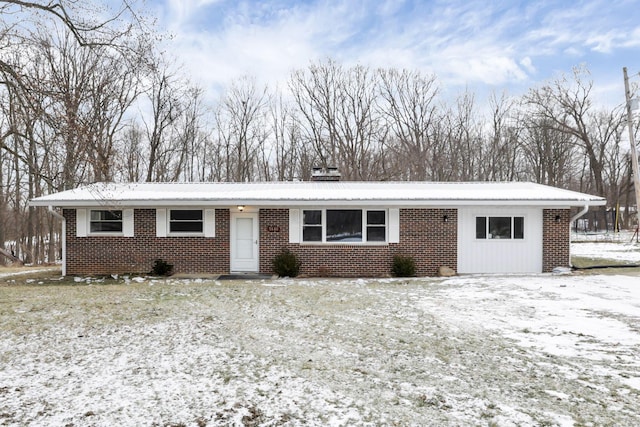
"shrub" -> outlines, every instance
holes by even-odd
[[[283,249],[273,260],[272,263],[274,272],[280,276],[285,277],[294,277],[299,274],[300,268],[302,263],[294,253],[287,249]]]
[[[165,261],[161,259],[156,259],[152,268],[151,274],[157,276],[170,276],[173,269],[173,265],[168,263]]]
[[[416,266],[413,257],[400,255],[396,254],[398,255],[394,255],[392,267],[392,275],[396,277],[410,277],[415,276],[416,272]]]

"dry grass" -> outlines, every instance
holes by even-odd
[[[422,419],[440,425],[492,424],[501,425],[554,425],[564,417],[577,423],[623,425],[640,421],[636,413],[637,392],[622,386],[617,375],[594,376],[593,361],[579,358],[551,356],[521,346],[472,320],[475,312],[483,316],[495,316],[497,322],[526,319],[533,315],[531,300],[549,296],[538,292],[522,295],[522,289],[508,284],[488,293],[483,278],[440,280],[317,280],[253,281],[144,280],[138,283],[130,278],[56,281],[55,273],[50,278],[34,277],[0,287],[0,364],[3,368],[0,384],[0,425],[265,425],[408,425]],[[616,366],[606,361],[608,372],[619,369],[629,377],[637,374],[623,353]],[[526,335],[542,333],[532,328]],[[500,308],[502,299],[510,303]],[[547,278],[568,281],[572,278]]]

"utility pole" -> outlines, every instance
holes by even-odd
[[[633,117],[631,103],[631,96],[627,72],[627,68],[623,66],[623,70],[625,89],[625,95],[627,114],[627,122],[629,134],[630,147],[630,151],[632,163],[632,171],[634,182],[636,205],[636,215],[637,219],[636,236],[640,226],[640,180],[639,173],[638,158],[634,136],[633,125]]]

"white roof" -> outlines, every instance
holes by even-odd
[[[341,181],[337,182],[263,182],[241,183],[97,183],[32,199],[30,204],[34,206],[75,207],[108,206],[140,207],[167,206],[278,206],[282,207],[320,205],[326,206],[369,205],[409,206],[454,206],[477,205],[528,206],[567,206],[605,205],[606,199],[586,194],[528,182],[359,182]]]

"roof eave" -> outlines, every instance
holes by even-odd
[[[317,206],[321,205],[340,206],[396,206],[400,207],[459,206],[484,206],[489,205],[512,206],[568,207],[581,206],[603,206],[607,204],[605,199],[578,200],[574,199],[529,199],[513,200],[491,199],[445,199],[423,200],[381,199],[370,200],[354,199],[342,199],[338,200],[324,199],[287,200],[277,199],[268,200],[258,199],[172,199],[150,200],[95,200],[32,200],[28,205],[33,206],[69,208],[78,207],[115,207],[119,206],[134,207],[190,206],[201,206],[224,207],[239,205],[274,207],[301,206]]]

